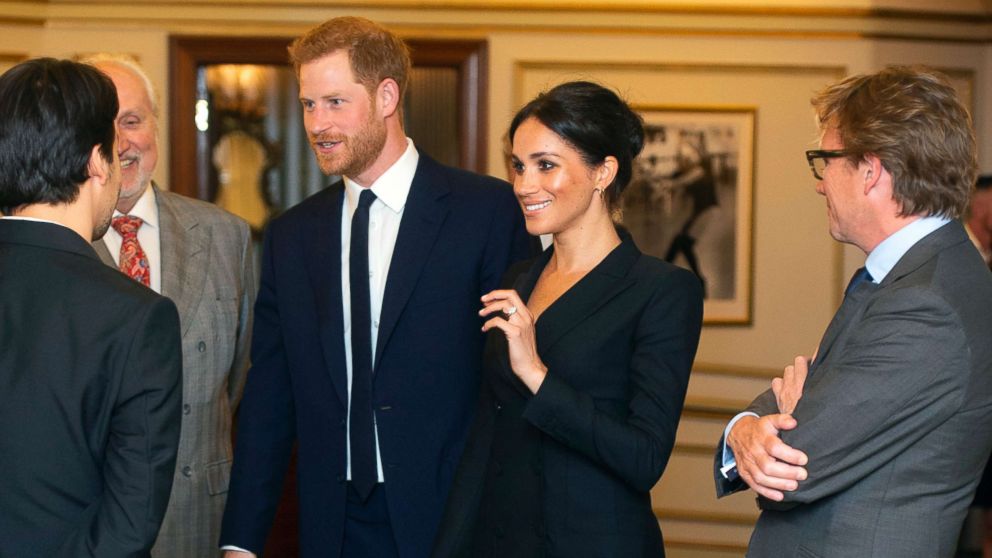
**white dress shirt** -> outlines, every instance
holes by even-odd
[[[377,197],[369,208],[369,282],[371,321],[371,349],[374,356],[377,344],[379,319],[388,272],[404,209],[419,160],[419,155],[411,139],[407,138],[407,148],[400,158],[369,187]],[[346,477],[351,481],[350,444],[350,407],[352,375],[350,287],[350,244],[351,222],[363,187],[344,176],[345,197],[342,209],[341,230],[341,275],[345,356],[349,403],[349,416],[346,432],[348,451]],[[378,481],[383,483],[384,477],[376,427],[376,456]],[[248,551],[234,545],[224,545],[221,550]]]
[[[137,233],[138,241],[148,260],[150,277],[150,287],[157,293],[161,293],[161,248],[159,218],[158,209],[153,188],[149,185],[133,207],[127,215],[141,218],[143,222]],[[111,226],[103,238],[105,244],[115,263],[119,264],[120,251],[123,237]],[[113,214],[114,218],[124,215],[115,209]]]
[[[407,138],[407,148],[401,157],[369,187],[377,197],[369,209],[369,284],[371,319],[371,346],[373,356],[376,352],[379,321],[388,272],[405,206],[419,160],[419,155],[411,140]],[[351,481],[350,444],[350,407],[352,375],[350,290],[350,264],[351,222],[363,187],[344,176],[345,192],[341,223],[341,274],[345,355],[349,401],[349,422],[347,431],[349,454],[347,458],[347,479]],[[376,427],[376,453],[378,482],[383,482],[384,477]]]

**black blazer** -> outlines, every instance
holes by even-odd
[[[92,247],[73,231],[56,224],[0,219],[0,495],[0,555],[5,558],[64,557],[147,557],[164,515],[172,483],[180,426],[181,384],[181,353],[178,314],[173,303],[103,264]]]
[[[522,407],[493,388],[498,374],[510,374],[504,335],[496,330],[489,337],[497,356],[486,363],[486,379],[470,438],[458,470],[434,552],[435,557],[471,556],[482,496],[488,473],[518,470],[516,453],[492,437],[501,413],[516,412],[539,436],[539,459],[532,460],[541,478],[534,498],[540,498],[543,524],[539,529],[548,557],[663,557],[662,535],[651,507],[650,491],[662,474],[672,450],[701,326],[702,300],[700,281],[689,272],[640,253],[628,236],[602,262],[543,312],[536,324],[537,349],[549,373],[535,396],[517,380]],[[550,248],[513,282],[523,300],[527,300],[552,253]],[[484,517],[493,518],[492,510],[481,510]]]
[[[511,263],[527,257],[529,241],[519,207],[506,182],[446,167],[421,153],[400,225],[384,292],[374,366],[373,400],[391,524],[401,558],[428,556],[469,427],[478,391],[482,344],[479,297],[494,288]],[[297,441],[301,557],[337,558],[341,551],[345,518],[348,396],[342,314],[340,236],[344,189],[340,181],[299,204],[271,222],[265,236],[260,289],[256,303],[250,369],[241,407],[230,488],[220,541],[260,553],[273,520],[293,442]]]

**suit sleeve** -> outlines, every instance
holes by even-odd
[[[915,288],[901,290],[879,298],[855,327],[843,352],[830,355],[831,359],[816,370],[793,414],[798,422],[796,429],[781,433],[782,441],[808,454],[808,479],[799,483],[797,491],[787,492],[783,503],[760,500],[761,507],[783,509],[824,498],[842,491],[885,464],[900,458],[900,454],[951,417],[962,403],[970,372],[969,351],[960,319],[944,300],[928,290]]]
[[[273,232],[271,228],[264,241],[261,282],[255,306],[251,356],[252,362],[239,411],[237,435],[229,492],[223,519],[220,544],[237,546],[258,554],[262,551],[276,511],[295,436],[295,410],[277,303],[273,241]]]
[[[737,477],[732,480],[726,479],[721,470],[723,466],[723,452],[725,444],[725,436],[721,436],[717,446],[714,461],[714,475],[717,497],[720,498],[739,491],[745,490],[749,488],[742,478]],[[773,391],[768,389],[757,397],[744,412],[754,413],[761,416],[778,413],[777,402]]]
[[[105,453],[103,494],[91,519],[69,538],[60,550],[59,556],[138,556],[150,549],[156,538],[166,510],[173,480],[181,424],[182,364],[179,320],[176,308],[168,299],[158,298],[133,326],[135,333],[124,370],[119,395],[110,419],[110,432]]]
[[[238,322],[236,333],[234,356],[227,386],[230,406],[232,413],[236,411],[241,398],[246,380],[249,363],[249,351],[255,299],[257,294],[255,262],[250,230],[245,222],[239,222],[239,230],[241,245],[241,281],[242,289],[239,303]]]
[[[649,301],[637,324],[630,363],[627,417],[620,417],[598,410],[591,395],[575,389],[551,370],[525,409],[524,418],[552,437],[604,466],[636,490],[645,492],[651,489],[662,475],[674,445],[675,435],[686,393],[690,370],[697,346],[702,320],[702,296],[700,282],[691,273],[679,271],[666,276]]]

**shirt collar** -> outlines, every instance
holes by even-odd
[[[153,229],[157,230],[159,226],[159,219],[157,207],[155,200],[154,189],[150,184],[127,215],[138,217],[142,219],[142,226],[148,226]],[[119,211],[115,209],[113,215],[115,217],[122,215]]]
[[[866,269],[871,275],[874,283],[880,283],[896,264],[918,241],[949,222],[949,218],[938,216],[929,216],[915,220],[897,231],[881,242],[867,257],[865,264]]]
[[[407,148],[397,161],[384,172],[370,187],[377,199],[381,201],[392,211],[397,214],[401,213],[404,207],[409,193],[419,160],[419,154],[410,138],[407,138]],[[349,207],[357,207],[358,199],[363,187],[354,182],[349,177],[343,177]]]
[[[57,225],[70,230],[77,234],[75,230],[71,229],[69,226],[59,222],[41,218],[17,216],[9,216],[0,214],[0,220],[19,221],[23,221],[52,224]]]

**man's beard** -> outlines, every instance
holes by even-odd
[[[100,239],[106,234],[110,227],[112,221],[112,217],[113,213],[111,211],[105,218],[101,220],[101,222],[97,223],[93,231],[91,241],[95,241]]]
[[[116,195],[108,199],[106,206],[101,208],[101,214],[97,216],[97,220],[94,224],[91,241],[95,241],[103,237],[109,229],[111,225],[115,206],[117,205],[121,191],[121,178],[119,168],[116,173],[111,165],[111,174],[108,180],[116,182]]]
[[[351,178],[356,177],[369,168],[377,159],[385,146],[387,133],[385,123],[373,113],[368,120],[365,127],[353,136],[345,137],[311,136],[311,145],[316,155],[318,164],[323,172],[328,175],[342,175]],[[345,148],[342,152],[327,156],[322,156],[313,143],[321,141],[342,141],[338,148]]]

